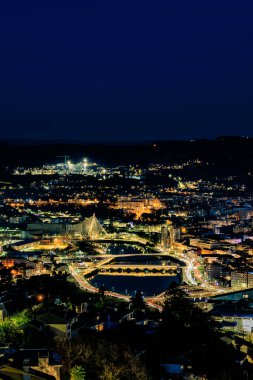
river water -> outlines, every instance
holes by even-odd
[[[168,289],[170,285],[175,281],[178,285],[180,281],[179,276],[150,276],[112,275],[108,275],[98,274],[92,278],[89,282],[94,286],[99,287],[103,285],[105,286],[107,290],[116,292],[121,294],[125,294],[134,295],[137,290],[142,291],[145,297],[149,296],[153,296],[159,294]]]
[[[155,274],[146,276],[144,275],[132,275],[102,274],[102,273],[94,276],[88,281],[95,287],[105,286],[108,291],[112,291],[126,295],[134,295],[136,291],[141,290],[145,297],[159,294],[169,288],[172,283],[175,283],[179,284],[181,280],[180,275],[173,274],[161,276]],[[111,265],[125,264],[148,265],[157,265],[161,266],[161,270],[165,265],[175,265],[178,261],[172,257],[168,256],[162,254],[158,256],[152,255],[151,251],[145,247],[134,244],[119,244],[110,244],[105,251],[109,254],[120,255],[114,259]],[[125,254],[133,256],[124,257]]]

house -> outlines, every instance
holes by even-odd
[[[61,380],[61,370],[60,372],[62,366],[60,356],[53,352],[46,349],[21,349],[15,352],[9,360],[8,362],[0,366],[0,378],[4,380],[5,379],[20,380]]]

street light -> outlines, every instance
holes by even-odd
[[[40,302],[42,302],[44,300],[44,296],[42,294],[38,294],[37,296],[37,300]]]

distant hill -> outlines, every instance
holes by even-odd
[[[212,140],[204,139],[185,141],[156,141],[148,143],[133,142],[105,143],[83,142],[50,141],[0,141],[0,162],[1,166],[14,167],[18,165],[32,166],[47,163],[61,161],[56,156],[67,154],[72,160],[76,160],[86,157],[97,162],[105,165],[136,164],[145,165],[157,162],[163,163],[180,162],[190,159],[198,159],[210,163],[210,167],[214,172],[221,173],[241,174],[253,171],[253,138],[233,137],[224,136]]]

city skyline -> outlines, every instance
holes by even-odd
[[[182,377],[215,380],[222,375],[224,379],[246,379],[252,372],[253,300],[253,208],[252,139],[223,137],[215,140],[126,145],[108,144],[21,144],[1,143],[0,254],[0,333],[3,352],[10,353],[2,358],[0,373],[10,380],[16,372],[28,375],[39,374],[41,379],[64,380],[68,375],[71,380],[114,379],[115,367],[119,372],[118,380],[145,380]],[[76,358],[75,349],[84,354]]]
[[[246,380],[253,378],[253,51],[253,1],[206,1],[96,0],[12,1],[0,3],[0,305],[1,379],[82,380],[163,380],[167,379]]]

